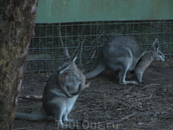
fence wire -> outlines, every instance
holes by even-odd
[[[66,23],[46,24],[36,24],[35,29],[35,36],[31,40],[28,58],[27,61],[27,65],[26,72],[45,72],[52,71],[56,70],[63,57],[62,53],[63,47],[68,47],[70,55],[75,55],[78,51],[78,56],[77,63],[80,68],[85,69],[89,68],[90,70],[95,64],[96,60],[100,47],[110,39],[118,35],[124,35],[133,36],[140,45],[146,50],[150,48],[155,38],[158,38],[161,44],[160,50],[166,55],[167,61],[172,60],[173,56],[173,20],[157,20],[151,21],[148,20],[144,21],[113,21],[81,22]]]

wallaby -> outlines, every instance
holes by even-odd
[[[118,36],[116,37],[106,44],[104,44],[100,51],[98,58],[97,63],[95,67],[92,71],[85,74],[86,79],[89,79],[94,77],[103,71],[107,68],[109,68],[116,71],[119,71],[119,83],[122,84],[132,84],[137,85],[141,83],[142,81],[142,77],[143,73],[152,61],[163,61],[166,59],[165,58],[162,52],[158,49],[159,45],[159,42],[157,38],[155,40],[153,43],[151,50],[147,51],[142,51],[141,47],[140,46],[132,37],[126,36]],[[126,75],[127,71],[134,71],[134,73],[138,81],[139,82],[133,81],[126,81]]]
[[[68,115],[72,109],[75,103],[78,96],[84,88],[85,86],[85,77],[82,72],[78,69],[75,63],[77,56],[73,58],[70,57],[67,48],[64,48],[64,53],[65,59],[61,65],[59,66],[58,70],[53,73],[49,78],[44,89],[43,93],[42,106],[41,110],[36,113],[32,114],[22,113],[16,113],[16,119],[22,119],[34,121],[50,119],[50,117],[57,121],[59,125],[63,127],[66,126],[63,122],[73,122],[78,120],[68,119]]]

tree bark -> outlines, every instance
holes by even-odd
[[[16,110],[16,106],[18,101],[17,95],[21,88],[22,80],[24,71],[25,63],[27,56],[29,46],[31,37],[34,35],[34,23],[37,5],[37,0],[1,0],[0,3],[0,14],[2,14],[2,17],[0,19],[0,130],[6,130],[11,129],[13,121],[15,117]]]

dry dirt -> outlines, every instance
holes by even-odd
[[[173,67],[169,66],[160,66],[158,67],[149,67],[144,74],[143,78],[144,84],[143,86],[127,85],[122,85],[118,84],[118,80],[114,73],[108,71],[103,73],[93,79],[86,81],[91,83],[89,88],[85,89],[81,94],[76,102],[72,111],[68,116],[79,120],[83,120],[83,123],[69,124],[71,126],[71,129],[77,129],[81,130],[85,129],[92,130],[132,130],[173,130]],[[42,93],[45,83],[39,83],[38,79],[42,79],[46,77],[46,74],[32,74],[28,75],[25,75],[25,78],[23,82],[23,89],[20,95],[42,95]],[[55,122],[45,122],[47,121],[34,122],[22,120],[15,120],[13,128],[15,130],[55,130],[59,129]],[[19,99],[18,111],[28,112],[29,113],[37,111],[41,106],[41,100],[33,100]],[[65,128],[65,130],[69,130],[70,128]]]

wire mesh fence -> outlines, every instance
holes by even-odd
[[[90,70],[94,66],[100,47],[110,39],[118,35],[124,35],[133,36],[140,45],[146,50],[150,47],[153,42],[155,38],[158,38],[161,44],[160,50],[164,53],[168,61],[172,60],[173,56],[173,20],[156,20],[152,21],[146,20],[140,21],[108,21],[86,22],[60,23],[52,24],[36,24],[35,29],[35,36],[32,38],[27,61],[27,65],[26,72],[44,72],[56,70],[57,67],[61,61],[63,57],[62,53],[63,47],[67,47],[69,49],[69,53],[72,55],[78,54],[77,64],[80,68],[85,69],[89,68]]]

